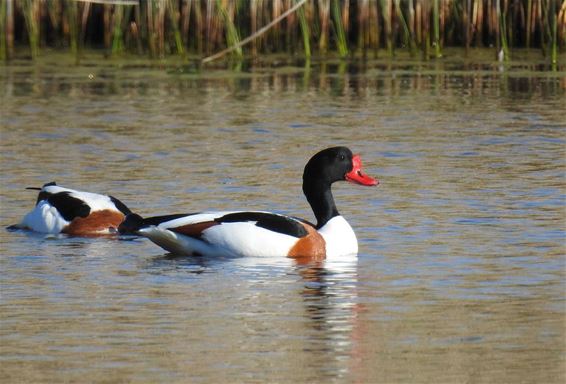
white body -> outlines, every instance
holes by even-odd
[[[212,226],[202,231],[202,240],[174,232],[169,229],[187,225],[210,221],[228,214],[237,212],[209,212],[200,214],[190,215],[140,229],[139,233],[170,252],[189,255],[196,254],[207,256],[263,256],[267,257],[280,256],[286,256],[299,239],[296,237],[269,230],[255,225],[253,221],[226,223]],[[326,243],[326,258],[338,258],[357,254],[358,248],[356,236],[347,221],[341,216],[336,216],[319,230]]]
[[[210,227],[202,232],[202,240],[174,232],[168,229],[186,225],[210,221],[215,219],[238,211],[226,212],[210,212],[192,215],[165,222],[158,225],[143,228],[138,232],[169,252],[185,254],[197,254],[209,256],[277,256],[286,255],[298,239],[292,236],[272,231],[255,225],[254,221],[224,223]]]

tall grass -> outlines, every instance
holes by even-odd
[[[286,0],[154,0],[150,1],[118,0],[112,2],[63,0],[0,0],[0,59],[10,59],[15,54],[27,51],[32,58],[39,56],[44,48],[64,49],[79,57],[83,48],[103,48],[106,54],[119,55],[125,52],[141,54],[156,58],[171,55],[198,57],[209,56],[230,47],[236,57],[282,52],[303,54],[306,58],[315,54],[345,57],[383,51],[393,57],[397,49],[406,47],[412,55],[419,50],[424,58],[442,57],[442,47],[494,47],[494,52],[508,59],[515,47],[538,48],[553,61],[558,60],[558,53],[566,51],[566,0]]]

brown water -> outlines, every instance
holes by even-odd
[[[222,70],[199,73],[190,66],[117,65],[88,59],[77,68],[56,57],[33,64],[17,61],[1,68],[1,226],[16,223],[33,205],[35,194],[23,188],[55,180],[63,186],[113,194],[144,215],[223,209],[267,209],[312,219],[312,214],[300,191],[302,168],[309,156],[324,146],[347,145],[362,156],[367,172],[380,178],[382,184],[375,189],[339,184],[334,189],[338,207],[356,230],[361,247],[357,261],[318,266],[299,266],[286,259],[210,259],[174,257],[144,239],[100,239],[59,237],[0,230],[0,382],[136,382],[451,383],[562,383],[566,380],[565,345],[565,182],[566,72],[548,72],[542,62],[518,61],[502,67],[487,60],[430,62],[313,63],[308,68],[282,63],[235,72]]]

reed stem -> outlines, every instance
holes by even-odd
[[[557,25],[556,4],[556,0],[550,0],[549,9],[549,14],[551,19],[550,24],[552,36],[551,37],[552,42],[551,51],[551,64],[555,67],[558,61],[558,49],[557,36],[558,38],[557,29]]]
[[[216,0],[216,5],[221,17],[225,24],[226,34],[226,40],[229,46],[235,46],[234,50],[237,57],[239,59],[243,58],[243,53],[240,45],[238,45],[240,40],[239,35],[234,23],[227,10],[222,3],[221,0]]]
[[[181,35],[179,28],[179,23],[178,19],[180,19],[180,14],[177,8],[179,4],[175,1],[169,0],[167,4],[168,8],[168,13],[170,17],[170,23],[172,27],[174,36],[177,54],[184,56],[184,50],[183,43]]]
[[[440,19],[439,4],[439,0],[433,0],[433,16],[434,30],[434,34],[435,54],[436,58],[440,58],[442,57],[440,40]]]
[[[6,0],[6,16],[7,20],[6,21],[6,59],[10,59],[13,57],[14,49],[14,7],[13,0]]]
[[[393,56],[393,47],[392,24],[392,0],[381,0],[381,4],[382,12],[384,23],[385,28],[387,52],[388,52],[389,56]]]
[[[75,59],[78,64],[79,56],[78,43],[79,39],[78,22],[77,23],[78,6],[77,2],[73,1],[67,1],[66,6],[69,29],[70,46],[72,54],[75,56]]]
[[[340,14],[339,1],[337,0],[332,0],[332,9],[334,25],[334,29],[336,33],[337,43],[339,53],[340,57],[344,58],[348,55],[348,51],[346,38],[343,25],[342,26],[341,12]]]
[[[303,44],[304,54],[307,59],[310,59],[311,55],[310,42],[309,29],[304,10],[302,6],[305,1],[296,4],[300,4],[301,6],[297,9],[297,12],[302,35],[303,37]]]
[[[413,37],[410,30],[408,25],[402,12],[400,0],[395,0],[395,7],[397,12],[397,16],[401,23],[404,33],[403,41],[409,52],[412,57],[414,54],[414,48]]]
[[[114,7],[113,24],[113,30],[112,47],[111,51],[112,55],[114,55],[122,52],[124,48],[123,44],[121,22],[122,22],[124,9],[123,7]]]
[[[7,2],[3,0],[0,4],[0,60],[5,61],[7,58],[7,35],[6,37],[7,28],[6,24],[7,18]]]
[[[22,3],[23,14],[27,28],[31,57],[36,58],[39,54],[39,24],[36,18],[36,14],[35,10],[38,3],[35,3],[31,0],[23,0]]]
[[[501,11],[501,0],[497,0],[497,10],[499,25],[499,29],[501,46],[501,50],[499,54],[500,61],[507,61],[509,57],[509,50],[507,36],[506,19],[506,15],[505,8]]]

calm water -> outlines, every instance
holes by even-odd
[[[303,166],[312,153],[326,146],[347,145],[362,155],[367,173],[379,177],[382,184],[374,189],[339,184],[334,187],[338,208],[356,230],[361,245],[358,260],[341,264],[300,266],[287,259],[209,259],[174,257],[144,239],[84,239],[0,231],[0,382],[122,382],[465,383],[563,383],[566,379],[565,315],[566,147],[566,72],[547,72],[539,62],[517,62],[502,68],[488,61],[466,62],[447,59],[441,63],[369,62],[364,65],[313,62],[310,70],[281,63],[237,72],[217,70],[198,75],[191,66],[116,65],[88,60],[78,67],[58,63],[56,58],[34,65],[22,61],[0,68],[1,126],[0,225],[15,224],[35,202],[35,193],[24,189],[54,180],[67,187],[113,194],[143,215],[226,209],[267,209],[313,219],[300,187]]]

